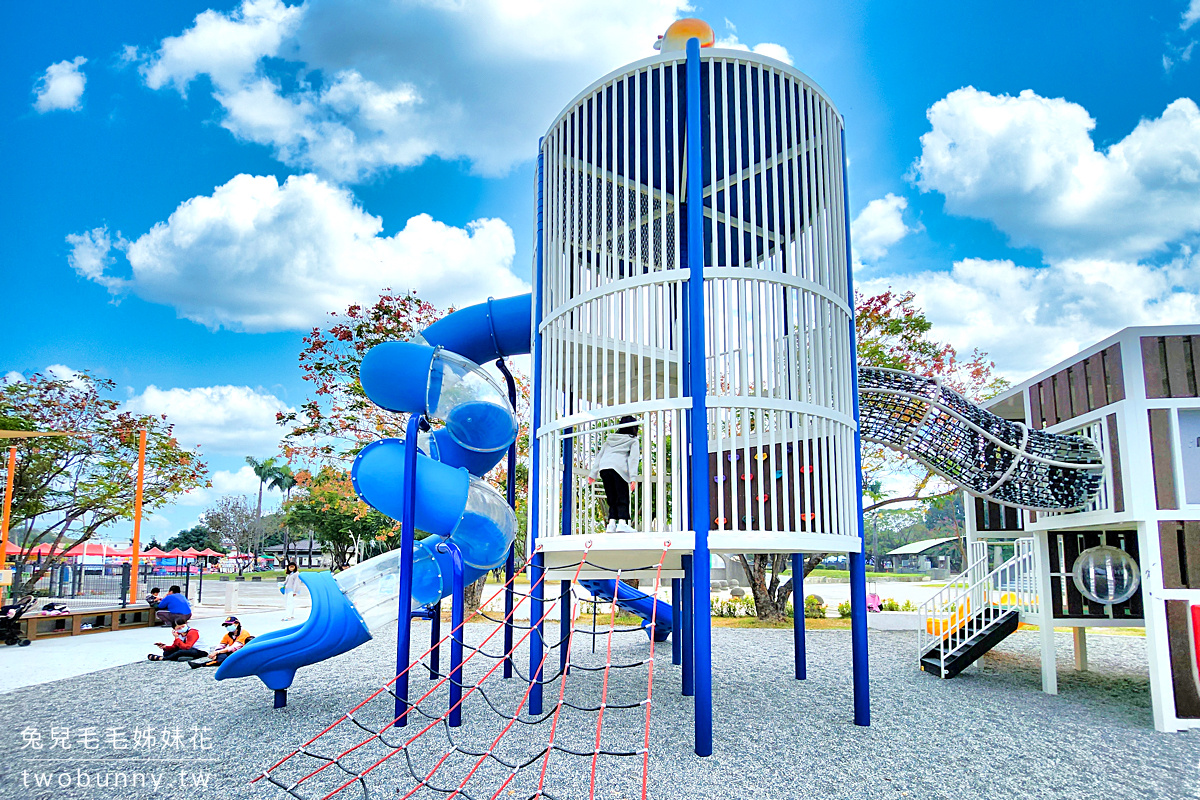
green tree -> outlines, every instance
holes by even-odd
[[[11,538],[22,550],[17,560],[20,567],[32,560],[30,550],[41,543],[51,543],[55,553],[25,574],[24,585],[15,590],[26,591],[60,561],[69,542],[85,542],[110,523],[133,519],[138,467],[139,430],[145,430],[147,438],[142,506],[144,513],[160,508],[190,489],[207,484],[206,467],[197,454],[179,447],[166,416],[134,414],[120,409],[120,404],[110,396],[116,384],[80,371],[65,379],[49,374],[35,374],[24,380],[0,385],[0,430],[61,434],[9,440],[18,448],[12,507]]]
[[[296,485],[296,478],[289,464],[281,464],[276,470],[269,483],[267,488],[279,490],[283,496],[285,505],[290,500],[292,491]],[[290,544],[290,529],[286,523],[286,515],[282,524],[284,553],[284,559],[287,560]],[[266,546],[273,546],[276,542],[266,542]]]
[[[398,544],[398,526],[389,518],[363,503],[354,492],[348,472],[326,465],[314,475],[303,470],[296,475],[301,491],[285,505],[286,511],[285,519],[288,527],[306,531],[310,537],[322,543],[331,554],[336,569],[348,565],[350,555],[363,543],[378,542],[387,550]]]
[[[189,529],[179,531],[176,535],[167,541],[164,550],[178,549],[185,550],[192,548],[197,550],[216,549],[220,544],[217,536],[213,531],[202,525],[196,525]]]
[[[201,524],[215,534],[225,546],[235,548],[239,553],[258,552],[251,550],[257,543],[258,528],[257,521],[244,496],[227,495],[220,498],[201,515]],[[251,564],[250,559],[236,559],[235,563],[240,576]]]

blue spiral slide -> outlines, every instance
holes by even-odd
[[[530,353],[531,295],[523,295],[464,308],[435,323],[412,341],[383,343],[370,350],[361,362],[360,379],[368,398],[389,411],[421,413],[444,422],[443,427],[421,437],[417,459],[415,525],[426,536],[416,543],[412,567],[413,610],[433,605],[452,592],[452,569],[449,553],[438,552],[438,545],[449,540],[459,548],[465,567],[464,582],[469,584],[504,563],[517,531],[516,517],[504,498],[481,478],[504,457],[517,432],[517,423],[506,394],[479,365],[502,357]],[[344,653],[371,639],[371,630],[398,619],[400,550],[393,550],[338,573],[300,573],[313,602],[305,623],[257,637],[225,659],[216,672],[217,680],[257,675],[271,690],[288,689],[298,668]],[[355,489],[363,500],[386,515],[400,520],[404,508],[405,441],[393,438],[373,442],[362,449],[350,470]],[[586,581],[590,592],[644,619],[649,635],[662,642],[671,631],[671,607],[625,584],[609,581]]]

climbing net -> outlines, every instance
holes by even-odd
[[[1084,507],[1097,492],[1103,478],[1103,458],[1095,442],[1083,436],[1046,433],[989,413],[933,379],[891,369],[862,367],[859,371],[859,390],[862,439],[887,446],[919,461],[937,474],[979,497],[1005,505],[1038,510],[1069,510]]]
[[[531,560],[474,612],[381,687],[262,772],[252,783],[274,788],[299,800],[327,800],[341,794],[371,798],[479,798],[522,797],[531,800],[597,797],[598,787],[613,796],[601,767],[607,762],[624,759],[640,762],[640,797],[648,797],[650,725],[654,672],[654,635],[638,643],[617,641],[620,635],[643,631],[645,626],[618,627],[616,602],[607,611],[608,622],[599,654],[571,650],[575,634],[593,635],[576,626],[585,603],[595,610],[597,600],[576,596],[581,570],[612,572],[619,583],[622,572],[587,562],[590,540],[579,563],[556,568],[556,574],[575,567],[569,590],[544,601],[539,614],[533,592],[545,583],[544,571],[527,593],[514,591],[514,582]],[[428,672],[430,688],[408,690],[407,711],[397,715],[398,683],[405,674],[413,678]],[[467,651],[459,669],[442,671],[438,653],[446,643]],[[543,655],[531,674],[521,673],[517,656],[539,641]],[[543,628],[570,601],[570,624],[556,637],[548,637]],[[512,608],[497,618],[485,611],[513,588]],[[668,542],[656,564],[639,571],[655,573],[652,598],[657,598]],[[644,667],[646,678],[629,697],[628,679],[616,677]],[[535,686],[546,694],[543,713],[529,713]],[[514,623],[514,616],[525,603],[532,604],[529,624]],[[551,763],[570,760],[579,764],[555,776],[551,777]],[[614,658],[631,651],[642,655],[622,662]],[[624,786],[619,797],[632,797],[637,788]],[[649,631],[653,635],[659,605],[655,603]],[[621,597],[640,593],[622,584]],[[511,623],[514,636],[500,636]],[[633,774],[627,767],[618,771],[622,777]],[[507,672],[520,680],[500,680]],[[515,639],[510,646],[501,645],[505,638]],[[452,692],[462,693],[453,703]]]

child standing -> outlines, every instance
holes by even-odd
[[[608,532],[635,532],[630,523],[630,491],[635,486],[641,452],[637,436],[638,426],[634,416],[627,415],[620,418],[618,429],[606,438],[589,478],[593,482],[599,476],[604,486],[609,512]]]
[[[288,563],[285,569],[285,580],[282,588],[285,598],[285,612],[286,616],[282,619],[285,621],[293,619],[295,611],[295,601],[300,589],[302,583],[299,577],[297,564],[293,561]]]

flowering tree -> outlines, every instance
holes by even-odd
[[[323,328],[314,328],[305,338],[299,361],[304,380],[312,386],[312,395],[297,412],[277,414],[277,422],[290,428],[285,436],[284,455],[291,459],[327,464],[349,461],[369,442],[382,437],[402,436],[407,415],[388,412],[374,405],[366,396],[359,381],[359,366],[367,351],[383,342],[406,340],[443,316],[443,312],[414,296],[385,293],[371,306],[354,304],[341,313],[331,313],[329,324]]]
[[[24,578],[26,592],[60,560],[69,545],[89,540],[99,529],[117,520],[133,519],[140,429],[147,432],[143,498],[143,511],[154,511],[186,491],[207,484],[207,468],[198,455],[179,446],[164,415],[138,415],[123,410],[109,395],[116,384],[80,371],[66,379],[37,373],[25,380],[7,383],[0,387],[0,430],[67,433],[11,440],[18,448],[12,506],[13,541],[20,546],[19,567],[32,560],[30,551],[39,544],[50,543],[54,551]]]
[[[332,555],[335,570],[347,566],[351,553],[357,550],[364,552],[393,549],[398,543],[399,525],[359,499],[354,491],[348,471],[326,465],[314,474],[304,469],[296,473],[296,497],[285,503],[287,525],[308,531],[310,536],[328,546]]]
[[[312,385],[312,394],[297,412],[277,415],[277,422],[289,428],[284,440],[284,456],[311,464],[319,476],[325,466],[344,471],[357,453],[370,442],[385,437],[403,438],[408,415],[389,412],[374,405],[366,396],[359,380],[359,368],[364,354],[377,344],[408,339],[447,314],[413,295],[384,294],[371,306],[355,304],[340,313],[331,313],[328,326],[312,329],[298,358],[304,379]],[[518,550],[523,547],[528,478],[525,459],[529,451],[530,392],[528,378],[509,365],[517,387],[518,448],[517,487],[519,530]],[[508,485],[507,460],[503,460],[486,478],[503,493]],[[345,485],[347,502],[354,495],[347,474]],[[314,481],[311,470],[306,481]]]
[[[952,345],[933,339],[930,334],[932,325],[916,303],[912,292],[898,293],[889,290],[871,297],[856,295],[856,340],[859,366],[892,368],[939,379],[943,384],[974,401],[993,396],[1008,386],[1007,381],[993,374],[994,364],[977,349],[963,359]],[[945,497],[956,490],[935,477],[931,471],[883,446],[864,442],[862,446],[862,477],[865,494],[873,501],[864,508],[865,514],[895,503],[927,503]],[[748,576],[759,619],[783,619],[787,601],[792,593],[792,579],[783,580],[783,573],[788,569],[790,556],[783,554],[738,555]],[[805,561],[804,572],[806,576],[821,563],[827,554],[810,554]],[[888,482],[905,486],[904,490],[888,496],[882,488]]]

